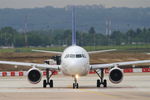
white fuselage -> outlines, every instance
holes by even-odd
[[[63,74],[71,76],[79,75],[82,76],[87,75],[90,69],[89,60],[89,55],[87,51],[81,47],[79,46],[77,46],[73,45],[75,46],[71,46],[65,49],[61,57],[61,70],[63,73]]]

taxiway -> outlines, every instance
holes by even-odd
[[[80,77],[79,82],[78,80],[79,85],[79,89],[72,89],[73,78],[60,75],[57,75],[53,77],[54,83],[54,88],[42,88],[42,81],[38,84],[36,85],[30,84],[26,78],[27,77],[1,77],[0,80],[0,100],[128,100],[142,100],[140,99],[146,100],[150,100],[150,73],[127,73],[129,74],[125,74],[124,79],[121,83],[117,85],[113,84],[108,80],[108,88],[97,88],[96,85],[97,75],[89,75],[86,77]],[[106,79],[108,79],[108,75],[106,75]]]

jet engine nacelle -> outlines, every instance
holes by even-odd
[[[42,74],[40,70],[36,68],[31,68],[27,73],[27,75],[29,82],[33,83],[31,84],[36,84],[40,82],[42,77]]]
[[[120,83],[123,79],[123,72],[120,68],[116,67],[112,68],[109,72],[109,79],[112,83],[116,84]]]

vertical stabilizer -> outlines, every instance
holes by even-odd
[[[72,7],[72,45],[76,45],[76,24],[75,11],[75,7]]]

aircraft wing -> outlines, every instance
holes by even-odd
[[[33,49],[32,51],[38,52],[51,53],[58,54],[62,54],[62,52],[52,51],[41,50],[37,50]]]
[[[130,65],[140,64],[149,63],[150,63],[150,60],[141,60],[139,61],[133,61],[123,62],[119,62],[106,64],[94,64],[90,66],[91,70],[99,69],[104,68],[110,68],[116,66]]]
[[[91,51],[87,52],[90,54],[99,53],[107,52],[114,51],[117,49],[111,49],[107,50],[103,50],[95,51]]]
[[[59,70],[60,69],[60,65],[53,65],[43,64],[31,63],[21,62],[7,61],[0,61],[0,64],[6,64],[10,65],[23,66],[29,66],[39,68],[46,68],[44,69],[49,68],[51,70]]]

